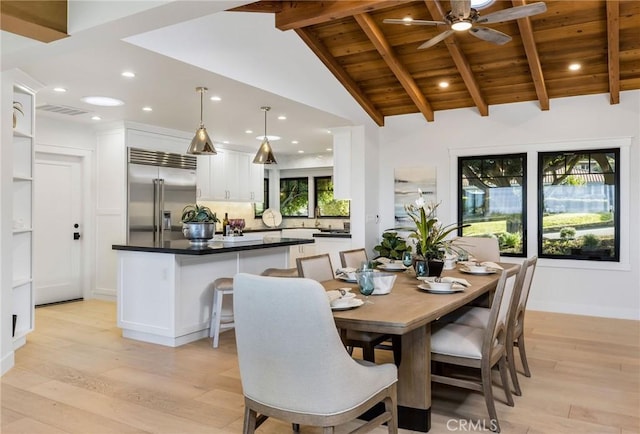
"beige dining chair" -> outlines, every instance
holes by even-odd
[[[518,272],[516,283],[518,287],[513,298],[508,327],[508,342],[513,342],[513,345],[507,345],[507,357],[515,395],[521,396],[522,392],[517,375],[517,371],[515,363],[514,347],[518,348],[524,371],[525,376],[530,377],[531,375],[526,356],[523,328],[527,302],[533,277],[537,262],[537,255],[524,260]],[[443,320],[462,324],[482,328],[486,327],[488,323],[490,315],[490,309],[473,306],[465,306],[452,313]]]
[[[299,277],[297,268],[266,268],[261,274],[262,276],[281,277]]]
[[[360,268],[363,262],[368,262],[368,256],[365,248],[360,248],[358,249],[353,249],[349,250],[341,251],[339,253],[342,268]]]
[[[235,276],[235,313],[237,352],[245,406],[243,434],[250,434],[270,416],[294,424],[321,427],[323,433],[334,433],[335,427],[356,419],[363,413],[380,403],[384,404],[384,413],[350,432],[367,432],[387,422],[387,433],[397,433],[397,368],[392,364],[375,365],[356,361],[346,352],[337,332],[325,289],[315,280],[262,276],[240,273]]]
[[[500,262],[500,255],[499,244],[497,238],[487,237],[458,237],[452,241],[452,246],[461,248],[478,261],[483,262],[487,261],[492,262]]]
[[[388,349],[394,351],[394,359],[399,366],[401,354],[400,347],[400,338],[386,334],[365,332],[353,330],[348,330],[342,333],[342,338],[350,353],[351,353],[354,346],[362,349],[362,355],[363,359],[371,362],[375,362],[375,348],[388,340],[394,343],[390,346],[384,346],[380,349]],[[297,268],[300,277],[309,278],[321,282],[331,280],[335,278],[333,271],[329,254],[322,254],[312,256],[297,258]]]
[[[431,356],[434,366],[431,377],[433,382],[469,389],[483,393],[491,422],[487,425],[492,431],[501,432],[495,406],[492,384],[492,370],[496,365],[499,369],[503,389],[509,406],[515,405],[509,387],[507,356],[507,324],[512,304],[512,298],[515,294],[517,275],[508,276],[508,271],[503,271],[498,282],[493,299],[487,326],[483,328],[454,323],[433,323],[431,337]],[[454,366],[480,369],[480,378],[470,378],[467,371],[461,376],[456,374]]]

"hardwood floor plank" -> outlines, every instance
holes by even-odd
[[[16,366],[1,378],[2,418],[0,428],[3,434],[113,433],[230,434],[242,432],[243,399],[233,331],[222,334],[219,348],[213,350],[210,339],[204,339],[176,348],[171,348],[124,339],[116,325],[115,304],[96,300],[36,308],[36,330],[28,336],[26,345],[16,352]],[[640,432],[640,322],[531,311],[527,313],[525,333],[532,378],[518,375],[524,395],[515,397],[515,407],[506,406],[497,376],[494,388],[497,410],[503,434],[600,433],[628,434]],[[478,431],[488,416],[483,396],[477,393],[435,384],[432,411],[432,433],[469,430]],[[291,432],[289,423],[269,419],[259,430],[258,434],[281,434]],[[390,351],[376,351],[376,360],[380,363],[393,361]],[[302,434],[321,434],[321,430],[302,426]],[[336,431],[342,434],[360,424],[355,422]],[[382,434],[387,430],[378,427],[373,433]],[[407,430],[398,430],[402,434],[414,434]],[[357,349],[354,356],[361,357]]]

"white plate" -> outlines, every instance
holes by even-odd
[[[348,288],[347,287],[343,288],[340,288],[335,290],[331,290],[327,291],[329,298],[333,300],[338,299],[350,299],[356,297],[355,293],[350,292],[352,288]],[[341,295],[340,290],[341,289],[347,292],[343,295]]]
[[[460,271],[467,274],[484,275],[495,274],[499,270],[492,268],[487,268],[486,271],[473,271],[469,269],[465,266],[460,266]]]
[[[408,268],[407,267],[400,263],[389,263],[385,264],[381,264],[377,266],[377,268],[382,270],[389,271],[404,271]]]
[[[352,299],[348,299],[348,302],[339,306],[331,306],[331,310],[337,311],[346,310],[356,308],[364,304],[364,301],[360,299],[354,298],[350,298]]]
[[[350,279],[349,277],[342,275],[338,276],[337,275],[337,279],[350,283],[357,283],[357,280],[355,279]]]
[[[460,292],[464,292],[464,288],[459,288],[453,287],[449,290],[437,290],[433,289],[429,286],[427,281],[427,283],[426,284],[422,284],[418,285],[418,288],[431,293],[444,294],[450,294]]]
[[[265,225],[271,228],[278,227],[282,222],[282,217],[281,213],[277,210],[273,208],[268,208],[263,212],[262,219]]]

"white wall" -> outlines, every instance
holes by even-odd
[[[544,259],[539,261],[528,305],[529,309],[621,318],[640,319],[640,232],[637,224],[640,219],[640,153],[639,149],[640,125],[640,91],[621,92],[621,104],[610,106],[608,94],[558,99],[552,99],[550,111],[541,111],[534,102],[492,106],[488,117],[481,117],[474,108],[435,113],[435,122],[427,123],[420,114],[387,118],[385,127],[380,130],[380,164],[379,191],[381,220],[379,226],[380,231],[393,226],[393,170],[397,167],[437,166],[437,194],[442,203],[438,215],[445,223],[456,219],[456,155],[479,155],[493,153],[529,152],[529,167],[535,168],[536,160],[530,161],[535,151],[555,145],[573,146],[578,150],[585,144],[600,140],[610,142],[630,142],[628,162],[622,162],[621,183],[628,186],[627,191],[621,190],[623,232],[620,239],[629,240],[620,264]],[[529,236],[528,255],[536,254],[537,208],[528,206]],[[536,196],[534,183],[528,194]]]

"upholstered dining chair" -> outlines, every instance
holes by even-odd
[[[400,344],[400,338],[386,334],[365,332],[353,330],[348,330],[341,336],[350,353],[353,347],[362,348],[362,355],[363,359],[371,362],[375,362],[375,348],[385,342],[391,340],[394,344],[391,346],[386,346],[382,349],[389,349],[394,351],[394,359],[398,365],[401,357]],[[321,282],[334,279],[333,271],[329,254],[321,254],[312,256],[297,258],[297,268],[300,277],[309,278]]]
[[[508,342],[513,342],[513,345],[507,345],[507,357],[512,381],[514,388],[514,393],[519,396],[522,394],[521,388],[517,376],[514,353],[514,347],[518,347],[525,375],[530,378],[531,374],[527,362],[523,329],[526,307],[531,285],[537,262],[537,255],[524,260],[518,273],[516,283],[519,287],[514,294],[508,325]],[[460,324],[483,328],[487,326],[490,315],[490,310],[486,308],[473,306],[459,308],[448,317],[450,321]]]
[[[323,426],[323,433],[334,433],[334,428],[355,419],[367,410],[380,403],[384,403],[384,413],[351,432],[366,432],[386,422],[388,433],[397,433],[397,368],[391,364],[377,365],[354,361],[345,350],[335,326],[326,292],[322,286],[314,280],[262,276],[240,273],[234,277],[236,336],[238,359],[245,404],[244,426],[243,433],[250,434],[270,416],[297,425]]]
[[[473,256],[477,261],[482,262],[488,261],[493,262],[500,262],[500,255],[499,244],[497,238],[481,237],[457,237],[452,242],[453,246],[459,247],[468,252],[469,256]]]
[[[281,277],[299,277],[298,271],[296,267],[292,268],[268,268],[264,270],[261,274],[262,276]]]
[[[341,263],[341,267],[346,268],[360,268],[363,262],[368,262],[368,256],[365,248],[360,248],[358,249],[354,249],[342,251],[339,252],[340,259]]]
[[[442,364],[442,366],[434,366],[431,377],[432,382],[470,389],[483,393],[491,421],[489,426],[492,431],[500,432],[500,427],[496,412],[492,386],[492,370],[496,365],[499,369],[502,384],[508,405],[513,406],[514,402],[511,394],[507,370],[507,344],[511,345],[507,337],[507,323],[512,304],[512,298],[517,287],[517,274],[509,276],[507,271],[503,271],[497,285],[491,307],[487,326],[483,328],[454,323],[434,323],[432,327],[431,340],[431,357],[434,365]],[[480,379],[457,376],[449,371],[455,366],[480,369]]]

